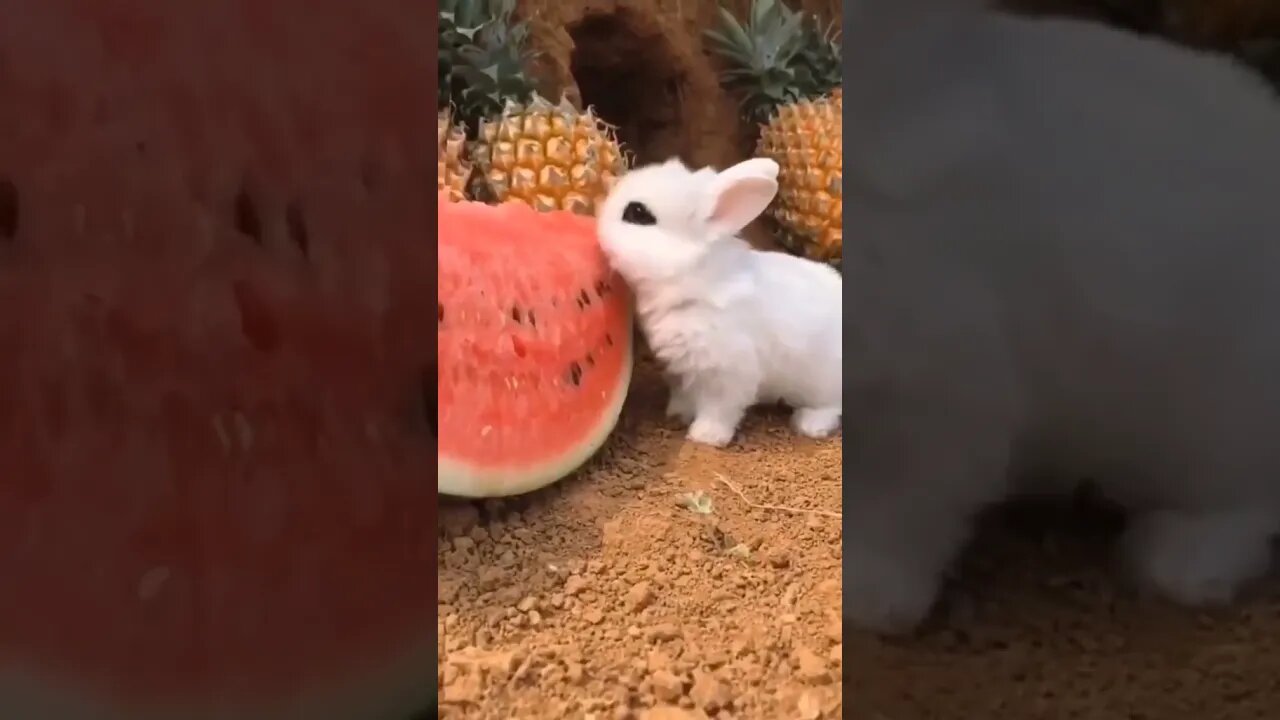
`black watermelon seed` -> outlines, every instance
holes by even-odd
[[[237,230],[242,234],[248,237],[257,245],[263,245],[262,226],[258,211],[253,199],[247,190],[241,189],[237,194],[234,201],[235,222]]]
[[[582,369],[579,363],[575,362],[571,363],[569,370],[569,381],[575,386],[580,386],[582,375]]]
[[[18,187],[14,182],[6,178],[0,178],[0,237],[9,242],[16,238],[20,228],[20,201]]]
[[[523,322],[522,318],[522,314],[518,306],[513,306],[511,309],[511,317],[517,324],[521,324]]]
[[[296,203],[290,202],[286,210],[286,223],[290,237],[305,259],[309,256],[310,238],[305,216],[300,206]]]

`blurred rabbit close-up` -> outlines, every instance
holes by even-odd
[[[1280,212],[1272,196],[1280,183],[1280,107],[1265,68],[1234,48],[1198,46],[1156,21],[1139,28],[1086,17],[1022,16],[949,0],[866,3],[846,18],[844,97],[853,109],[845,119],[844,216],[851,235],[844,253],[846,374],[852,432],[844,473],[844,601],[846,678],[881,678],[856,660],[862,651],[891,666],[912,666],[945,649],[983,664],[986,683],[1018,677],[999,705],[1008,717],[1263,717],[1273,712],[1279,695],[1274,680],[1272,542],[1280,530],[1280,456],[1269,436],[1280,415],[1280,390],[1270,376],[1280,357],[1280,329],[1271,310],[1280,304]],[[908,717],[977,717],[1002,688],[963,692],[942,710],[934,694],[966,678],[959,669],[946,678],[919,670],[894,683],[898,697],[872,689],[864,707]],[[1044,515],[979,523],[1014,499],[1042,502]],[[1053,576],[1010,577],[1013,557],[1056,568]],[[1014,547],[1000,541],[1015,531],[1033,534],[1040,546]],[[887,645],[872,636],[914,636],[923,646]],[[1081,647],[1064,658],[1062,631]],[[1169,689],[1170,677],[1197,677]]]

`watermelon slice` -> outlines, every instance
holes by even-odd
[[[495,207],[473,202],[451,203],[439,203],[438,410],[439,492],[470,497],[508,496],[541,488],[573,472],[600,448],[618,420],[630,383],[632,367],[631,298],[622,281],[609,268],[597,242],[594,220],[568,212],[541,213],[517,202]]]
[[[434,349],[420,325],[434,303],[429,188],[433,108],[421,86],[433,59],[425,29],[432,21],[425,3],[316,0],[169,3],[150,0],[0,0],[0,334],[5,372],[0,373],[0,718],[7,720],[404,720],[431,702],[435,656],[434,492],[423,482],[435,459],[422,389]]]

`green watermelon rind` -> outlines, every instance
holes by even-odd
[[[510,497],[542,489],[564,479],[580,468],[602,448],[616,427],[629,392],[633,369],[632,317],[628,314],[626,341],[621,373],[613,393],[613,399],[605,409],[598,424],[578,444],[562,455],[532,467],[485,468],[460,460],[439,456],[438,493],[452,496],[474,498]]]

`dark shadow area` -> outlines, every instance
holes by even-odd
[[[618,138],[639,163],[660,160],[679,153],[683,129],[681,81],[682,73],[663,33],[648,19],[634,13],[622,11],[616,13],[589,15],[567,29],[574,42],[570,70],[579,87],[584,105],[593,107],[605,122],[617,127]]]

